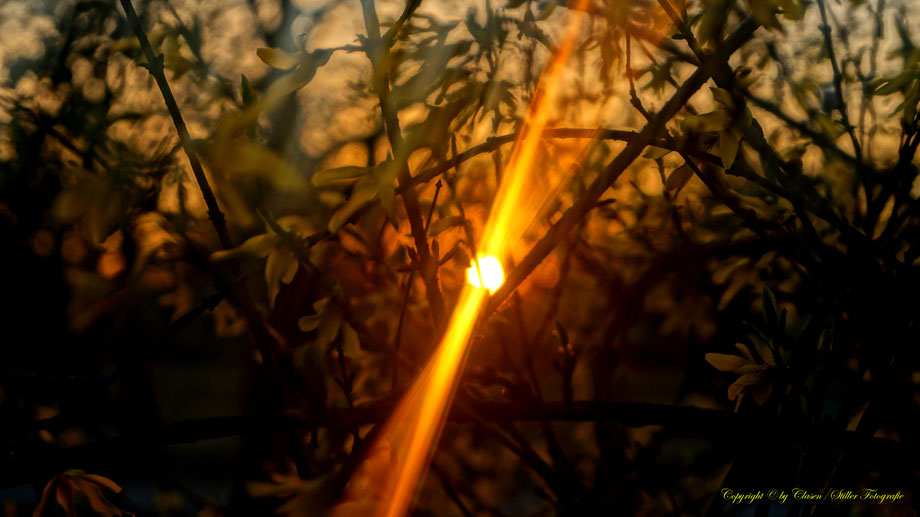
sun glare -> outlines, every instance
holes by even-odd
[[[480,288],[484,285],[491,293],[498,289],[504,281],[504,273],[500,262],[496,257],[489,255],[479,255],[478,260],[479,269],[477,272],[477,263],[472,264],[466,271],[468,282],[475,287]]]
[[[550,122],[550,115],[556,103],[564,68],[574,48],[582,21],[581,13],[587,10],[588,0],[578,0],[573,7],[574,16],[570,19],[565,35],[556,52],[541,74],[538,88],[505,169],[488,218],[482,232],[478,248],[490,252],[478,256],[478,263],[467,269],[468,286],[463,289],[449,321],[440,345],[398,405],[376,441],[374,451],[368,457],[384,456],[391,459],[385,462],[366,461],[353,478],[354,499],[362,499],[361,491],[376,495],[363,497],[385,501],[376,515],[388,517],[402,517],[410,511],[413,499],[418,493],[430,457],[445,420],[467,356],[469,341],[476,327],[480,310],[488,298],[482,286],[491,293],[500,288],[505,279],[501,263],[497,257],[507,255],[510,240],[523,233],[523,225],[532,220],[540,204],[531,201],[544,199],[550,192],[528,192],[525,188],[531,178],[543,132]],[[387,453],[385,444],[394,452]],[[361,480],[379,480],[374,483]]]

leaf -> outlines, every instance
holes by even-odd
[[[727,108],[733,107],[734,103],[731,94],[728,90],[722,88],[714,87],[710,88],[714,100]]]
[[[318,50],[312,53],[304,54],[299,66],[294,70],[279,79],[269,87],[266,98],[279,98],[298,90],[310,82],[314,76],[318,68],[326,64],[331,56],[333,50]]]
[[[766,370],[767,366],[759,364],[753,363],[748,363],[734,371],[735,374],[741,375],[757,371]]]
[[[279,48],[273,48],[263,47],[257,49],[257,54],[260,59],[268,65],[274,68],[284,70],[288,70],[293,68],[299,64],[303,58],[305,52],[303,51],[292,53]]]
[[[643,157],[652,160],[656,160],[662,158],[671,152],[671,150],[657,147],[653,146],[649,146],[649,147],[643,155]]]
[[[768,329],[772,329],[776,323],[776,299],[774,294],[767,285],[764,285],[762,293],[762,314],[766,325]]]
[[[87,225],[91,240],[95,243],[101,243],[114,231],[126,215],[127,208],[127,201],[122,193],[115,186],[106,184],[100,190],[96,191],[94,198],[87,215]]]
[[[305,237],[318,231],[321,227],[303,216],[295,215],[291,214],[277,218],[277,224],[284,230],[295,233],[302,237]]]
[[[740,393],[753,386],[761,386],[766,384],[769,371],[764,369],[759,370],[741,375],[733,384],[729,386],[728,391],[729,400],[735,400]]]
[[[329,511],[329,517],[365,517],[369,515],[373,515],[378,514],[383,506],[381,502],[367,502],[349,501],[333,506]]]
[[[357,183],[353,189],[351,194],[347,201],[332,216],[328,224],[328,228],[330,232],[337,232],[344,224],[348,222],[349,218],[367,202],[374,198],[378,191],[377,185],[373,178],[368,176]]]
[[[312,80],[318,68],[326,64],[332,54],[332,50],[326,49],[304,54],[297,68],[281,77],[270,85],[265,93],[254,102],[238,113],[228,118],[218,129],[217,134],[226,138],[238,135],[240,131],[244,130],[257,123],[259,118],[262,113],[269,110],[285,99],[287,95],[303,87]]]
[[[725,170],[730,169],[734,162],[739,149],[742,135],[737,129],[731,128],[720,132],[719,137],[720,156]]]
[[[243,106],[248,106],[254,103],[256,99],[256,95],[254,90],[248,78],[245,74],[241,74],[241,98]]]
[[[757,388],[752,391],[752,395],[755,401],[759,405],[763,405],[769,397],[772,392],[773,387],[773,383],[769,383]]]
[[[322,315],[317,314],[315,315],[309,315],[303,316],[298,319],[298,327],[301,331],[305,332],[309,332],[317,329],[322,321]]]
[[[81,477],[86,480],[106,488],[116,493],[120,493],[122,488],[110,479],[100,475],[92,474],[87,474],[83,473]]]
[[[466,220],[460,216],[449,216],[447,217],[443,217],[431,223],[428,229],[428,236],[433,237],[438,235],[451,228],[463,225]]]
[[[341,306],[337,303],[328,304],[328,309],[324,311],[322,320],[317,331],[317,336],[313,344],[321,349],[328,346],[335,338],[338,334],[342,323],[342,313]]]
[[[280,248],[276,248],[269,253],[266,264],[265,275],[268,293],[269,303],[270,307],[274,307],[274,301],[280,289],[280,284],[288,284],[293,280],[299,266],[299,262],[294,252],[285,246]]]
[[[755,342],[755,347],[758,354],[766,365],[771,366],[776,366],[775,357],[773,351],[770,347],[763,343]]]
[[[346,358],[356,358],[360,352],[360,343],[357,331],[347,323],[343,323],[341,327],[341,339],[342,351]]]
[[[82,189],[77,187],[61,191],[54,200],[52,207],[52,216],[59,222],[66,224],[71,223],[82,217],[90,203],[87,203],[86,188]]]
[[[343,166],[315,172],[311,179],[311,183],[317,187],[324,187],[346,183],[352,180],[358,179],[369,174],[372,169],[368,167],[354,166]]]
[[[886,96],[901,91],[905,85],[909,83],[913,79],[916,74],[908,71],[905,71],[894,77],[886,79],[884,78],[876,80],[871,83],[875,88],[872,90],[872,94],[875,95]]]
[[[685,130],[697,132],[706,132],[721,131],[727,127],[731,119],[729,113],[725,110],[716,110],[711,112],[687,117],[680,122],[680,126]]]
[[[693,174],[692,170],[687,163],[676,169],[669,175],[665,184],[666,190],[671,191],[677,190],[681,188],[689,181]]]
[[[218,262],[241,255],[248,255],[263,258],[267,256],[271,250],[277,243],[278,237],[267,233],[254,236],[248,239],[238,247],[228,250],[222,250],[215,252],[210,256],[210,260],[214,262]]]
[[[245,178],[259,177],[268,180],[275,186],[281,188],[293,188],[300,187],[303,182],[303,177],[272,149],[257,143],[243,139],[230,141],[210,141],[201,146],[202,155],[207,161],[211,168],[229,177],[235,176]]]
[[[331,298],[327,297],[316,301],[313,305],[313,307],[315,314],[301,317],[298,321],[298,326],[301,331],[306,332],[312,331],[317,329],[323,320],[323,314],[327,305]]]
[[[83,494],[96,513],[108,517],[112,517],[124,515],[123,511],[111,504],[104,496],[103,489],[107,489],[117,493],[121,492],[121,487],[111,480],[102,476],[87,473],[78,469],[71,469],[54,476],[47,484],[42,493],[41,498],[32,516],[39,517],[45,514],[46,509],[53,493],[57,504],[63,508],[66,517],[77,517],[74,499],[77,493]]]
[[[705,356],[705,360],[718,370],[725,372],[734,372],[748,363],[744,358],[733,355],[718,353],[707,353]]]
[[[740,343],[736,343],[735,346],[750,363],[755,363],[754,358],[748,346],[744,344]]]
[[[396,161],[388,160],[374,169],[373,176],[376,181],[377,187],[377,194],[390,222],[397,228],[397,220],[395,204],[395,182],[397,171]]]

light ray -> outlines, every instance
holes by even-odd
[[[374,490],[374,494],[362,494],[385,502],[375,514],[388,517],[401,517],[407,513],[422,481],[426,467],[452,401],[457,381],[466,359],[469,340],[477,324],[479,313],[491,290],[496,289],[502,282],[501,260],[510,252],[509,244],[524,231],[550,191],[524,193],[535,163],[542,134],[558,101],[559,83],[565,65],[572,53],[588,0],[577,0],[571,7],[572,15],[557,51],[544,69],[520,134],[507,164],[478,248],[481,252],[478,272],[473,266],[469,284],[464,287],[440,345],[381,431],[381,437],[354,479],[362,479],[361,485],[365,491]],[[370,486],[382,482],[384,487]]]

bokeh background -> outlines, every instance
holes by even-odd
[[[508,297],[490,309],[474,337],[456,400],[468,409],[451,412],[413,511],[419,515],[916,515],[918,364],[918,203],[917,163],[920,50],[915,45],[920,4],[912,0],[707,0],[685,3],[650,0],[595,0],[583,14],[551,0],[392,2],[277,0],[221,1],[149,0],[133,5],[171,88],[235,248],[223,246],[146,55],[117,0],[27,1],[0,0],[0,497],[6,515],[95,515],[306,515],[367,513],[376,503],[351,475],[375,429],[437,344],[442,329],[431,311],[432,278],[450,312],[539,79],[572,17],[584,17],[551,114],[551,127],[584,131],[547,135],[528,179],[528,200],[537,208],[502,260],[511,272],[626,147],[694,73],[707,66],[714,78],[693,94],[637,157]],[[729,505],[720,488],[873,488],[907,495],[897,503]],[[416,180],[418,208],[407,210],[397,178],[403,166]],[[731,34],[748,23],[759,27],[737,52],[725,52]],[[427,263],[411,233],[411,217],[427,220]],[[383,106],[397,117],[402,145],[396,145]]]

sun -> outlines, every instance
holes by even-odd
[[[476,264],[471,265],[467,270],[467,281],[475,287],[482,287],[484,285],[491,293],[498,289],[504,281],[504,273],[500,262],[496,257],[489,255],[479,255],[478,260],[480,271],[477,271]],[[482,282],[479,281],[481,276]]]

